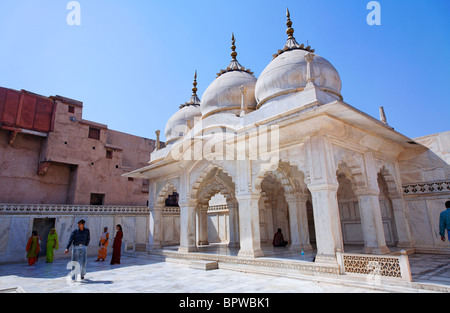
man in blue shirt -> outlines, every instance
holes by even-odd
[[[76,264],[80,264],[79,265],[80,272],[82,280],[86,274],[87,254],[87,247],[90,241],[90,233],[89,229],[85,228],[85,221],[81,219],[78,223],[78,229],[74,230],[71,235],[68,244],[66,248],[65,253],[67,255],[72,244],[73,244],[72,255],[72,271],[76,268]]]
[[[448,201],[445,203],[446,211],[443,211],[440,215],[440,224],[439,222],[441,240],[445,242],[445,230],[449,231],[448,232],[449,242],[450,240],[450,201]]]

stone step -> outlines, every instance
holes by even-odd
[[[217,261],[201,260],[194,260],[189,263],[189,267],[194,269],[198,269],[202,270],[207,271],[218,269],[218,263]]]

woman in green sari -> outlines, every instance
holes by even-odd
[[[51,228],[50,232],[47,239],[46,254],[46,262],[48,263],[52,263],[53,261],[54,253],[54,249],[57,250],[59,249],[59,245],[58,238],[55,228]]]

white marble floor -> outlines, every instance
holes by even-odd
[[[25,263],[5,265],[0,265],[0,289],[8,292],[15,291],[19,286],[22,291],[34,293],[170,293],[319,293],[360,293],[373,292],[373,290],[351,286],[344,286],[282,277],[278,277],[224,270],[203,271],[189,268],[187,265],[156,261],[143,257],[130,257],[124,256],[122,260],[122,265],[112,266],[105,262],[94,262],[94,258],[89,258],[86,279],[80,283],[68,283],[66,277],[70,271],[66,268],[68,260],[57,260],[52,264],[47,264],[42,261],[31,267]]]
[[[52,264],[46,264],[44,258],[34,266],[29,266],[26,262],[15,264],[6,264],[0,265],[0,292],[8,292],[21,291],[35,293],[100,293],[104,292],[109,293],[304,293],[354,293],[373,292],[381,289],[372,289],[367,286],[344,283],[338,281],[330,283],[326,281],[317,282],[313,279],[303,279],[252,273],[246,273],[222,269],[210,271],[204,271],[190,268],[187,264],[179,264],[159,261],[150,257],[144,253],[136,253],[123,256],[121,265],[112,266],[107,262],[94,262],[95,258],[89,258],[86,279],[80,283],[68,283],[66,278],[69,273],[67,266],[70,259],[57,260]],[[443,255],[424,255],[416,254],[410,256],[410,261],[413,281],[428,284],[437,284],[443,286],[450,286],[450,273],[449,256]],[[311,262],[314,256],[314,251],[306,252],[304,257],[287,249],[264,247],[265,258],[303,259]],[[201,247],[201,253],[216,253],[233,255],[233,251],[220,246]],[[412,290],[403,290],[410,293]]]

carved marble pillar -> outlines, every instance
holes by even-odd
[[[264,256],[261,246],[258,203],[259,195],[251,194],[239,195],[237,198],[239,205],[239,224],[240,246],[240,250],[237,256],[250,257],[256,258]]]
[[[337,195],[338,185],[336,174],[336,167],[332,151],[332,145],[328,137],[317,134],[309,139],[305,145],[307,153],[309,175],[307,178],[307,184],[312,196],[317,248],[316,262],[320,263],[322,262],[337,265],[336,251],[343,251],[343,243]]]
[[[363,233],[365,244],[365,253],[372,254],[386,254],[390,252],[387,246],[385,237],[380,205],[379,200],[379,196],[380,192],[378,184],[378,177],[372,153],[367,152],[364,154],[364,158],[366,177],[366,186],[356,189],[355,192],[359,202],[359,207]]]
[[[298,195],[288,194],[284,196],[288,204],[289,216],[290,227],[291,241],[290,250],[311,250],[312,248],[310,241],[306,207],[307,197],[303,197]]]
[[[209,245],[208,238],[208,218],[207,213],[208,209],[208,205],[199,205],[197,212],[198,222],[198,245]]]
[[[390,195],[392,203],[394,217],[396,230],[397,231],[398,241],[397,246],[405,248],[413,247],[413,242],[409,221],[408,215],[406,211],[406,204],[404,198],[400,194]]]
[[[229,242],[228,247],[233,248],[239,248],[239,215],[238,204],[236,203],[227,203],[228,208],[229,212],[229,220],[228,218],[229,224]]]
[[[150,208],[149,234],[149,241],[148,248],[149,250],[156,249],[163,249],[162,242],[161,224],[162,220],[162,208],[160,207]]]
[[[388,247],[386,245],[384,230],[379,201],[379,190],[356,190],[355,193],[358,198],[362,228],[365,243],[364,252],[370,254],[386,254],[390,252]]]
[[[336,262],[336,253],[338,250],[343,251],[343,244],[337,195],[338,185],[329,183],[331,184],[315,185],[307,185],[310,191],[312,196],[314,219],[315,225],[317,249],[316,262]]]
[[[196,243],[196,209],[195,204],[191,203],[180,203],[180,246],[178,251],[183,253],[192,252],[197,252],[198,250]]]

